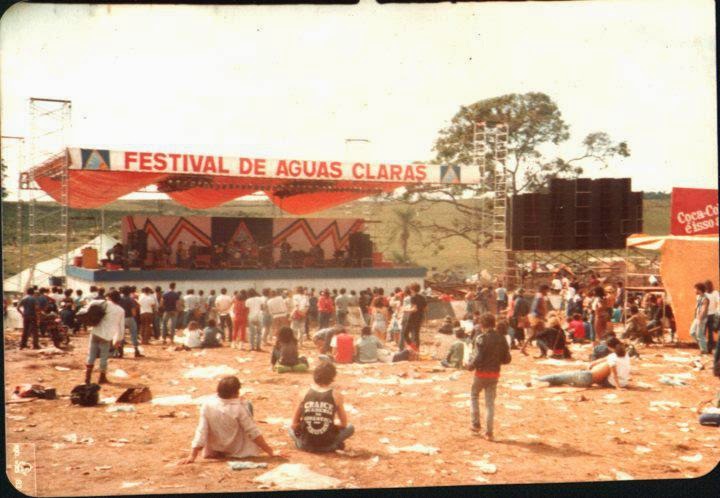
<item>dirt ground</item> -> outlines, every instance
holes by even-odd
[[[283,463],[302,463],[318,473],[340,479],[340,487],[358,488],[614,480],[698,477],[710,471],[720,460],[720,430],[698,425],[697,406],[715,396],[719,386],[710,369],[710,357],[704,356],[705,370],[695,371],[689,360],[698,356],[695,350],[654,347],[641,349],[641,359],[633,359],[632,388],[625,390],[561,388],[526,388],[525,383],[534,375],[579,368],[579,364],[547,365],[513,350],[511,364],[503,368],[496,402],[494,443],[470,433],[469,392],[473,374],[439,368],[436,361],[403,362],[394,364],[340,365],[336,384],[347,397],[349,420],[357,427],[343,454],[315,455],[295,450],[282,425],[291,418],[298,395],[311,383],[311,374],[278,374],[270,372],[268,352],[247,352],[224,348],[199,353],[170,351],[159,344],[143,347],[147,358],[110,359],[109,373],[121,368],[129,378],[110,377],[112,384],[102,388],[101,397],[118,396],[127,386],[141,383],[150,386],[154,397],[188,394],[195,398],[215,392],[216,379],[186,379],[183,374],[193,367],[225,365],[236,370],[243,384],[243,395],[254,403],[256,420],[270,445],[285,452],[287,460],[261,457],[253,460],[268,463],[268,469],[232,471],[224,461],[199,460],[192,465],[177,465],[187,455],[198,417],[197,405],[157,406],[150,403],[134,404],[134,412],[109,412],[110,404],[86,409],[71,405],[67,395],[83,378],[87,336],[73,338],[74,349],[66,354],[43,357],[31,351],[17,351],[17,332],[5,333],[5,390],[8,397],[17,383],[37,383],[56,388],[61,398],[6,405],[8,472],[12,483],[20,476],[24,493],[41,496],[241,491],[268,489],[252,480]],[[691,374],[686,386],[669,386],[659,383],[660,374]],[[393,448],[418,444],[437,448],[437,454],[393,453]],[[575,359],[586,359],[591,348],[573,346]],[[473,465],[480,460],[495,465],[496,472]],[[303,353],[316,358],[307,341]],[[31,463],[23,475],[21,461]],[[428,328],[423,334],[430,339],[432,334]]]

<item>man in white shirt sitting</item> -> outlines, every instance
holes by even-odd
[[[225,457],[240,458],[259,456],[262,450],[270,456],[283,456],[273,450],[267,443],[260,432],[253,419],[253,409],[250,403],[240,398],[241,383],[237,377],[229,376],[220,380],[217,387],[217,397],[206,402],[202,405],[199,422],[192,442],[190,455],[182,462],[188,464],[194,462],[202,449],[204,458],[221,458]]]
[[[89,351],[86,366],[85,383],[89,384],[96,359],[100,357],[100,367],[99,384],[103,384],[108,383],[106,376],[109,353],[111,342],[115,348],[121,347],[121,342],[124,336],[125,330],[125,310],[118,304],[121,298],[120,294],[117,290],[113,290],[108,295],[107,301],[96,300],[90,303],[91,307],[94,303],[100,304],[104,303],[105,309],[105,313],[99,324],[91,328],[91,335],[89,343]]]

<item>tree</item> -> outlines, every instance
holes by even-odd
[[[589,133],[582,142],[581,149],[575,157],[566,159],[557,155],[557,146],[570,138],[569,127],[565,122],[557,105],[548,95],[536,92],[521,94],[510,94],[479,101],[467,106],[462,106],[452,119],[449,126],[441,130],[434,146],[436,154],[434,162],[445,165],[457,165],[463,168],[473,167],[473,141],[474,123],[483,121],[489,124],[504,123],[508,125],[507,158],[503,171],[507,174],[509,195],[540,191],[546,187],[549,179],[563,177],[568,179],[583,174],[583,165],[593,162],[605,168],[611,159],[630,156],[627,142],[613,142],[606,132]],[[492,234],[488,231],[480,233],[478,221],[490,208],[492,195],[489,195],[492,177],[480,184],[447,186],[421,185],[409,187],[403,195],[404,201],[415,204],[429,201],[450,205],[454,214],[443,220],[420,218],[419,227],[431,232],[431,241],[438,246],[449,238],[461,238],[472,244],[476,250],[476,263],[479,263],[480,250],[492,241]],[[488,151],[486,161],[492,166],[492,151]],[[500,172],[501,165],[494,165]]]
[[[2,185],[1,189],[2,193],[2,199],[5,199],[8,194],[8,192],[5,186],[7,176],[6,173],[6,165],[4,161],[5,160],[0,159],[0,173],[2,180]]]
[[[398,241],[401,247],[401,254],[402,262],[406,263],[409,262],[408,246],[409,240],[412,234],[421,234],[416,221],[416,211],[411,208],[395,208],[392,212],[393,216],[388,237],[391,242]]]

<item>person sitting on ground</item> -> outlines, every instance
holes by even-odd
[[[202,449],[204,458],[242,458],[259,456],[262,449],[270,456],[283,456],[273,450],[267,443],[253,420],[253,408],[251,403],[242,399],[240,395],[241,384],[238,378],[234,376],[228,376],[220,380],[217,386],[217,396],[206,402],[202,405],[199,422],[192,442],[190,455],[182,462],[186,464],[194,462]]]
[[[579,371],[558,373],[541,377],[537,379],[540,382],[545,382],[552,386],[565,385],[569,385],[577,387],[590,387],[593,383],[603,387],[620,388],[624,388],[628,385],[630,377],[630,358],[626,351],[624,344],[618,341],[614,348],[614,352],[603,358],[591,362],[588,369]]]
[[[607,356],[611,353],[611,349],[615,347],[619,342],[614,332],[608,332],[600,343],[594,347],[590,357],[590,361],[592,361],[603,358]]]
[[[647,318],[644,313],[640,313],[638,306],[632,305],[630,308],[630,316],[627,321],[624,334],[622,336],[623,339],[640,339],[646,344],[651,344],[653,341],[652,337],[648,330],[647,322]]]
[[[352,363],[355,354],[353,336],[349,335],[343,326],[339,333],[335,333],[333,336],[330,344],[332,348],[333,358],[336,363]]]
[[[572,317],[568,324],[568,330],[570,333],[573,343],[582,343],[586,341],[585,326],[582,320],[582,315],[576,312]]]
[[[560,321],[556,316],[552,316],[548,321],[548,327],[536,335],[536,343],[540,351],[540,355],[535,358],[546,358],[550,350],[553,358],[571,358],[571,354],[566,345],[566,341],[565,334],[560,325]]]
[[[449,351],[445,359],[441,360],[441,366],[448,368],[454,368],[459,369],[463,368],[464,351],[467,337],[464,331],[460,326],[455,329],[455,341],[451,346]]]
[[[453,324],[453,318],[449,315],[444,318],[443,324],[438,330],[439,334],[451,335],[454,333],[454,329],[458,326]]]
[[[279,330],[275,345],[271,354],[271,364],[273,369],[280,373],[291,372],[303,372],[308,370],[308,361],[304,356],[300,357],[298,353],[298,347],[297,340],[292,329],[287,326],[283,326]]]
[[[368,326],[364,326],[361,331],[361,337],[356,341],[355,348],[356,353],[355,357],[355,361],[361,363],[372,363],[378,361],[378,350],[383,348],[383,344],[377,337],[372,334],[372,329]]]
[[[348,423],[343,397],[339,390],[333,389],[333,383],[337,373],[334,365],[329,362],[321,362],[315,369],[313,373],[314,385],[301,397],[293,417],[292,424],[288,432],[298,449],[313,452],[331,452],[345,447],[344,441],[353,435],[354,431],[353,425]],[[336,415],[339,420],[339,424],[335,424]]]
[[[184,343],[176,348],[176,350],[186,350],[197,349],[201,347],[203,338],[203,332],[200,328],[198,322],[194,320],[191,320],[188,325],[184,332]]]
[[[223,346],[218,336],[222,335],[222,331],[218,328],[214,319],[210,319],[208,322],[208,326],[203,330],[201,348],[215,348]]]

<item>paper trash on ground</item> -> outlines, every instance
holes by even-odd
[[[342,482],[338,479],[323,475],[310,470],[305,464],[296,464],[286,463],[280,465],[274,469],[255,478],[253,482],[274,486],[281,489],[318,489],[338,487]]]
[[[389,453],[396,454],[402,452],[420,453],[427,455],[434,455],[438,453],[439,449],[431,446],[427,446],[417,443],[410,446],[398,447],[392,446],[388,446]]]
[[[228,461],[228,467],[232,470],[241,470],[263,468],[267,468],[268,464],[264,462],[237,461]]]
[[[483,460],[484,461],[474,461],[470,463],[477,468],[482,472],[488,474],[493,474],[497,472],[497,467],[496,465]]]
[[[701,461],[703,457],[700,453],[690,456],[682,456],[681,455],[680,460],[686,461],[684,462],[696,463]]]
[[[129,378],[129,375],[124,370],[120,369],[116,369],[116,370],[111,373],[111,374],[113,377],[122,378]]]
[[[191,369],[183,374],[184,378],[191,379],[212,379],[221,376],[237,375],[239,371],[225,365],[214,365],[216,366],[196,367]]]

